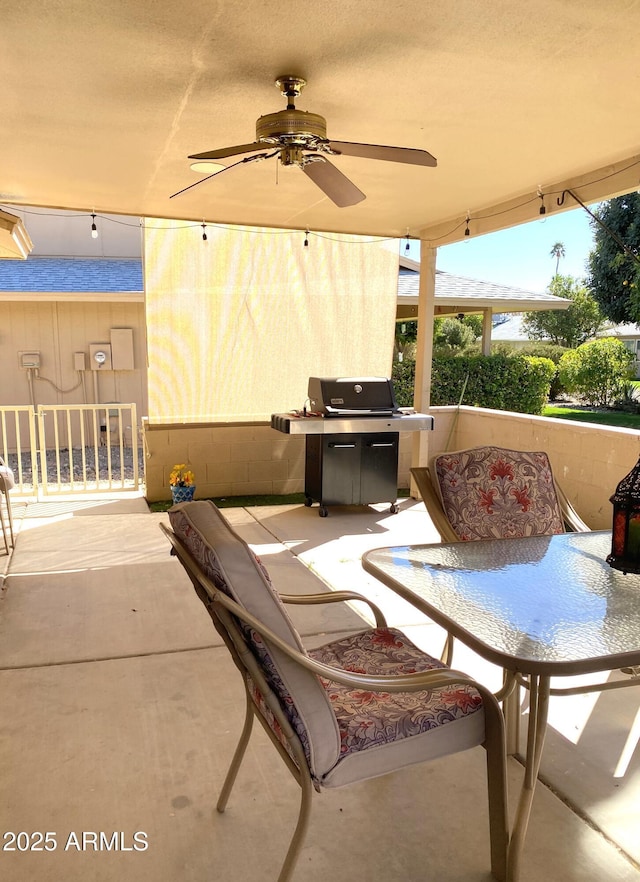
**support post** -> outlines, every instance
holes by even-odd
[[[482,345],[482,352],[483,356],[490,356],[491,352],[492,317],[492,311],[489,307],[483,310]]]
[[[418,309],[418,320],[414,401],[414,407],[420,412],[426,412],[430,405],[430,395],[433,343],[433,330],[435,299],[435,278],[437,249],[429,247],[422,241],[421,252]],[[412,437],[412,467],[426,465],[428,461],[428,432],[413,432]],[[412,480],[411,495],[419,496],[418,492]]]

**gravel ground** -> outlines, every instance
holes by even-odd
[[[49,482],[66,484],[79,481],[83,483],[85,471],[87,481],[96,482],[96,447],[85,447],[83,460],[83,449],[79,447],[70,449],[61,449],[57,460],[55,450],[48,450],[46,456],[47,478]],[[108,463],[110,456],[112,480],[118,483],[122,480],[129,482],[134,479],[133,462],[133,452],[131,448],[123,448],[123,462],[121,462],[120,447],[98,446],[97,451],[98,481],[107,481],[109,477]],[[31,457],[29,453],[23,453],[21,463],[23,485],[33,485]],[[8,454],[7,463],[14,472],[17,482],[19,474],[17,454]],[[138,472],[140,479],[144,474],[144,459],[142,449],[138,449]]]

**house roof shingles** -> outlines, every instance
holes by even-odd
[[[119,292],[143,292],[143,280],[142,263],[140,259],[122,258],[105,258],[31,257],[26,260],[0,260],[0,292],[17,293],[21,292],[74,293],[92,292],[109,294]]]
[[[138,258],[30,257],[26,260],[0,260],[0,294],[42,294],[79,295],[87,293],[108,295],[133,293],[141,294],[144,289],[142,261]],[[537,294],[518,288],[458,276],[438,270],[436,274],[435,301],[442,306],[456,304],[470,308],[490,307],[498,311],[519,311],[555,307],[566,308],[566,301],[548,294]],[[398,302],[406,304],[418,303],[419,273],[401,265],[398,277]]]
[[[492,307],[497,311],[527,311],[532,309],[567,308],[567,301],[553,295],[542,293],[535,293],[519,288],[473,279],[436,270],[435,285],[435,305],[461,304],[470,308]],[[419,284],[419,272],[412,269],[400,266],[398,284],[398,302],[406,304],[417,303]]]

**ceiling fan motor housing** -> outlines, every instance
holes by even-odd
[[[288,109],[261,116],[256,123],[256,139],[262,142],[271,143],[311,145],[318,140],[326,140],[326,119],[320,115],[295,109]]]

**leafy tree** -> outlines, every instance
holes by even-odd
[[[620,339],[606,338],[586,342],[574,350],[570,350],[563,355],[559,364],[560,381],[570,393],[576,393],[585,400],[588,405],[609,407],[620,397],[629,378],[633,358]]]
[[[564,244],[561,242],[556,242],[552,247],[549,257],[555,257],[556,261],[555,276],[558,276],[559,264],[560,259],[565,257],[566,255]]]
[[[477,340],[482,337],[483,327],[483,318],[481,314],[474,313],[463,316],[462,323],[466,325],[472,329],[474,336],[474,340]]]
[[[605,316],[616,323],[640,321],[640,262],[631,255],[637,254],[640,248],[640,194],[633,192],[601,204],[594,212],[595,216],[623,242],[632,253],[627,253],[610,233],[596,222],[592,221],[594,233],[595,246],[589,256],[589,275],[587,283]]]
[[[475,341],[475,334],[472,328],[463,321],[452,318],[446,318],[444,319],[436,320],[434,331],[434,350],[447,351],[452,353],[456,351],[462,352]]]
[[[396,332],[395,334],[396,344],[400,346],[406,343],[414,343],[417,339],[417,320],[404,320],[400,322],[396,322]]]
[[[556,274],[550,284],[548,291],[553,295],[571,300],[572,304],[565,310],[548,310],[524,313],[523,328],[528,337],[533,340],[545,340],[559,346],[574,348],[592,338],[605,327],[605,319],[598,304],[585,285],[573,277]]]

